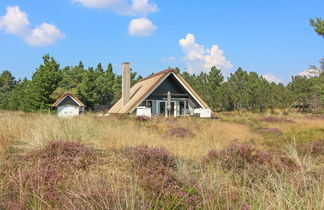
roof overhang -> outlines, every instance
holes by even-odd
[[[72,94],[68,94],[70,93],[66,94],[65,94],[58,99],[52,106],[53,107],[58,107],[63,100],[67,97],[69,97],[81,107],[82,107],[86,106],[80,101]]]
[[[193,93],[187,86],[187,84],[183,84],[185,83],[178,77],[178,75],[173,72],[169,72],[169,73],[165,75],[163,79],[158,82],[153,89],[152,89],[145,95],[142,98],[130,111],[129,113],[132,113],[147,97],[157,88],[158,88],[160,84],[172,74],[177,80],[186,90],[194,99],[202,108],[208,108],[208,106],[205,106],[200,100],[202,99],[197,99],[197,97]]]

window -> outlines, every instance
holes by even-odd
[[[165,102],[160,102],[159,105],[159,114],[165,114],[165,109],[166,107]]]
[[[146,101],[146,107],[152,107],[152,101]]]
[[[179,112],[180,110],[180,115],[186,115],[187,114],[189,109],[188,106],[188,102],[186,101],[180,101],[179,104],[180,108]]]

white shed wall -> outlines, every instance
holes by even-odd
[[[143,106],[139,106],[138,108],[137,106],[137,110],[136,115],[139,116],[150,117],[152,116],[151,109],[151,108]]]
[[[68,105],[66,105],[58,106],[58,116],[61,117],[70,117],[79,115],[80,107],[71,105],[66,104]]]

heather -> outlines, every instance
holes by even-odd
[[[1,112],[0,117],[0,209],[297,209],[323,209],[324,197],[324,159],[323,134],[324,120],[317,115],[256,113],[242,112],[219,113],[216,119],[178,118],[137,118],[133,116],[100,116],[93,114],[67,119],[60,119],[56,116],[45,114],[30,114],[15,112]],[[275,118],[293,120],[271,120]]]

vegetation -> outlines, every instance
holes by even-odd
[[[293,76],[291,82],[287,85],[271,83],[255,72],[248,72],[240,68],[229,76],[226,82],[221,72],[214,66],[208,74],[203,72],[198,75],[191,75],[187,72],[183,73],[184,77],[203,98],[209,105],[213,109],[226,111],[241,110],[258,111],[262,112],[268,110],[296,108],[300,111],[305,111],[319,112],[324,106],[324,58],[320,62],[322,67],[310,66],[317,74],[314,74],[313,77],[301,76]]]
[[[313,25],[315,32],[317,32],[319,36],[320,35],[324,37],[324,20],[320,18],[316,18],[314,21],[314,19],[310,19],[310,23],[312,27]]]
[[[324,199],[324,152],[324,116],[305,114],[260,114],[248,112],[225,112],[218,115],[219,119],[167,118],[138,119],[134,117],[122,116],[99,117],[93,114],[88,114],[70,119],[61,119],[54,115],[17,112],[0,112],[0,209],[167,209],[324,209]]]
[[[245,110],[263,112],[268,110],[296,108],[300,111],[309,112],[320,112],[324,106],[324,59],[320,61],[321,67],[311,66],[312,70],[316,73],[312,77],[304,76],[293,76],[291,82],[287,85],[271,83],[255,72],[248,72],[240,68],[229,76],[226,81],[220,70],[213,66],[209,73],[202,72],[198,75],[183,72],[182,74],[192,87],[197,91],[213,110],[231,111],[236,110]],[[106,108],[110,106],[120,98],[121,94],[121,76],[114,73],[110,63],[105,70],[100,63],[94,68],[90,67],[86,70],[81,62],[75,66],[68,66],[61,69],[56,60],[48,55],[43,56],[43,63],[36,70],[31,79],[16,80],[10,72],[6,70],[0,74],[0,109],[11,110],[21,110],[27,112],[31,112],[47,110],[55,100],[65,92],[72,92],[91,110],[96,110],[102,105]],[[132,85],[142,78],[135,72],[131,74]]]
[[[104,105],[109,106],[121,96],[121,77],[113,73],[112,65],[109,63],[105,71],[100,63],[94,68],[90,67],[86,70],[82,62],[75,66],[68,66],[61,69],[60,66],[53,57],[46,55],[43,58],[43,63],[35,71],[31,79],[16,80],[9,71],[3,71],[0,75],[0,109],[13,110],[21,110],[26,112],[30,112],[47,110],[63,93],[68,92],[76,94],[86,105],[90,110],[94,110],[99,105]],[[133,84],[142,77],[136,77],[137,73],[132,73],[131,78]]]

